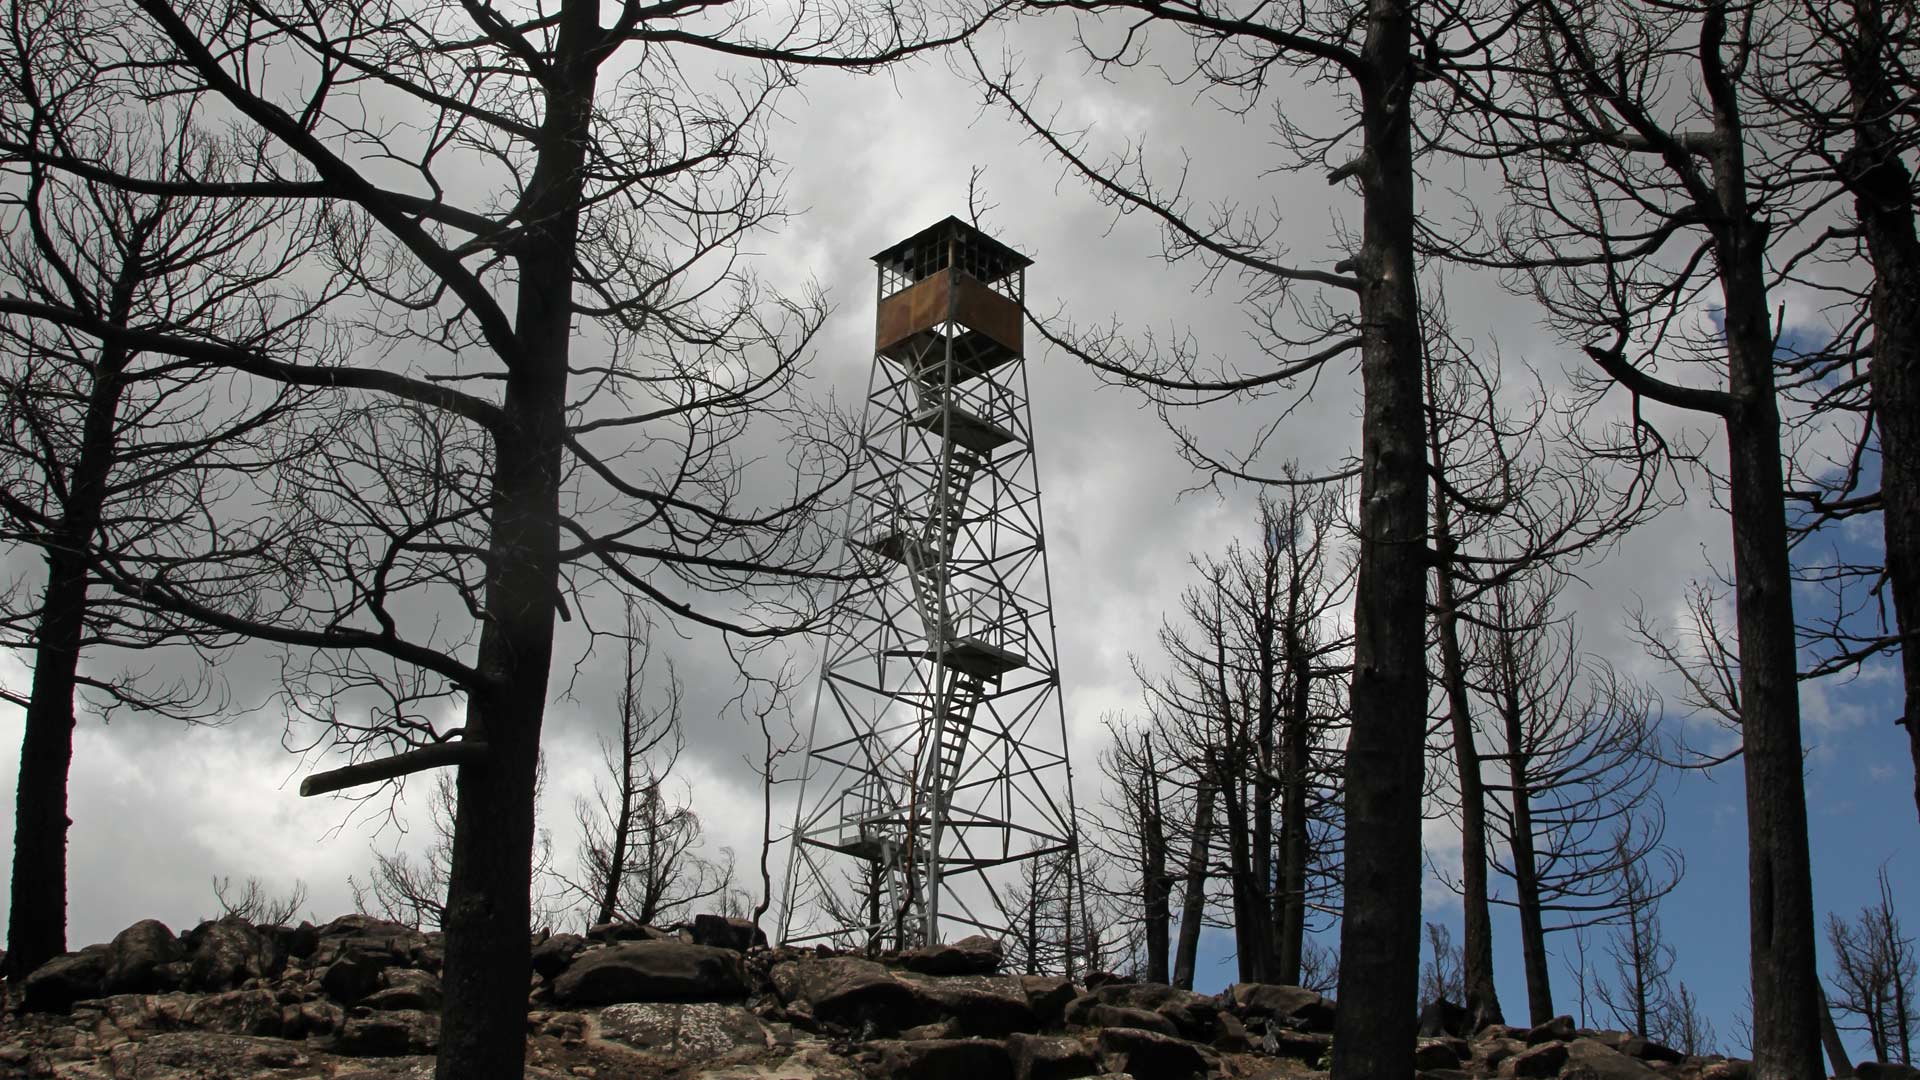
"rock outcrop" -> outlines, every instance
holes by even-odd
[[[1325,1075],[1336,1005],[1318,993],[1297,987],[1239,984],[1212,996],[1105,974],[1079,983],[1055,976],[1004,973],[1001,947],[985,937],[876,957],[768,946],[741,920],[706,917],[674,929],[608,924],[583,935],[543,934],[532,941],[528,1078],[673,1076],[687,1080],[1066,1080],[1102,1076],[1142,1080],[1309,1080]],[[54,959],[8,991],[8,1011],[0,1021],[0,1076],[75,1080],[394,1080],[429,1075],[439,1035],[441,944],[438,936],[361,915],[317,926],[259,927],[227,917],[177,935],[158,921],[136,923],[107,943]],[[1690,1057],[1625,1033],[1578,1030],[1567,1017],[1530,1029],[1497,1026],[1465,1033],[1455,1012],[1431,1009],[1416,1051],[1417,1080],[1745,1080],[1745,1062]],[[1863,1074],[1865,1080],[1920,1080],[1917,1074]]]

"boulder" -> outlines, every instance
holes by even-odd
[[[1016,1032],[1031,1032],[1039,1029],[1038,1017],[1020,980],[1016,977],[984,975],[937,977],[906,973],[896,977],[911,989],[916,1001],[914,1020],[921,1024],[946,1024],[951,1035],[1001,1038]]]
[[[875,1031],[894,1032],[912,1024],[917,1002],[913,990],[879,963],[850,957],[796,960],[775,964],[769,976],[780,998],[791,1007],[799,1005],[816,1020],[858,1030],[870,1025]]]
[[[1209,1073],[1209,1059],[1200,1048],[1183,1040],[1150,1030],[1116,1027],[1100,1030],[1099,1045],[1107,1057],[1108,1071],[1129,1073],[1143,1080],[1198,1080]]]
[[[1262,1052],[1270,1056],[1293,1059],[1316,1065],[1331,1049],[1332,1041],[1331,1035],[1297,1031],[1277,1025],[1269,1025],[1261,1040],[1260,1047]]]
[[[620,921],[592,925],[586,932],[587,939],[598,942],[612,943],[636,941],[656,941],[677,940],[673,934],[648,925]]]
[[[1743,1059],[1729,1059],[1709,1063],[1703,1067],[1700,1073],[1702,1080],[1747,1080],[1751,1073],[1751,1062]],[[1857,1065],[1854,1071],[1859,1080],[1885,1080],[1884,1077],[1861,1074],[1861,1067]]]
[[[1523,1039],[1530,1047],[1550,1041],[1567,1041],[1576,1037],[1576,1029],[1572,1017],[1563,1015],[1535,1026],[1527,1031]]]
[[[1000,941],[981,935],[972,935],[951,943],[934,944],[902,952],[897,959],[899,966],[911,971],[933,975],[991,974],[998,971],[1004,960],[1004,951]]]
[[[563,933],[549,936],[531,949],[531,960],[533,970],[547,980],[555,979],[568,967],[577,955],[587,947],[588,941],[579,935]]]
[[[344,1005],[355,1004],[379,989],[382,972],[394,965],[395,961],[391,954],[383,952],[365,952],[349,949],[339,954],[338,958],[321,970],[320,985],[328,997]]]
[[[392,967],[382,971],[379,976],[380,988],[366,996],[360,1003],[367,1008],[378,1010],[414,1010],[438,1012],[442,1001],[442,992],[439,979],[430,972],[407,968]]]
[[[395,1010],[348,1017],[330,1045],[333,1053],[353,1057],[394,1057],[433,1053],[438,1047],[439,1021],[437,1014],[413,1010]]]
[[[28,1012],[65,1012],[77,1001],[101,996],[110,960],[109,946],[95,944],[75,953],[63,955],[48,961],[28,975],[23,984],[23,1006]]]
[[[279,973],[285,962],[285,955],[271,938],[237,916],[227,916],[200,925],[186,935],[192,953],[188,981],[190,988],[202,991],[217,991],[237,987],[252,978],[271,978]]]
[[[1686,1060],[1686,1055],[1679,1051],[1666,1046],[1635,1035],[1626,1035],[1617,1043],[1612,1048],[1629,1057],[1648,1062],[1662,1062],[1677,1064]]]
[[[1100,1068],[1098,1057],[1079,1040],[1067,1037],[1015,1034],[1007,1038],[1006,1045],[1012,1069],[1013,1080],[1074,1080],[1099,1074]]]
[[[107,994],[150,992],[174,988],[161,985],[164,966],[173,964],[185,958],[186,950],[171,930],[161,922],[149,919],[138,922],[120,932],[108,946],[108,958],[103,987]]]
[[[1070,979],[1056,976],[1024,975],[1019,978],[1039,1024],[1044,1029],[1058,1028],[1064,1025],[1065,1010],[1081,993]]]
[[[562,1003],[577,1006],[647,1001],[720,1001],[745,997],[750,988],[741,955],[733,951],[670,941],[627,942],[581,953],[553,983],[554,998]]]
[[[1216,1016],[1216,1031],[1210,1043],[1215,1049],[1227,1052],[1250,1052],[1254,1046],[1245,1025],[1230,1013],[1221,1012]]]
[[[1569,1059],[1569,1052],[1566,1044],[1558,1041],[1542,1043],[1513,1055],[1500,1063],[1498,1072],[1501,1077],[1526,1078],[1543,1078],[1555,1076]]]
[[[1426,1005],[1419,1014],[1417,1034],[1422,1037],[1436,1037],[1443,1036],[1462,1037],[1472,1034],[1470,1016],[1465,1008],[1443,998],[1437,998]]]
[[[1855,1074],[1858,1080],[1920,1080],[1920,1069],[1898,1063],[1880,1062],[1863,1062],[1855,1066]]]
[[[1330,1033],[1333,1026],[1335,1004],[1316,992],[1303,987],[1256,983],[1238,983],[1229,988],[1228,997],[1234,1008],[1245,1018],[1272,1018],[1301,1030]]]
[[[205,1080],[216,1077],[249,1077],[280,1074],[279,1070],[306,1069],[312,1061],[301,1048],[280,1040],[204,1032],[163,1033],[137,1043],[125,1043],[113,1048],[110,1059],[99,1064],[110,1067],[110,1076],[138,1077],[142,1080]],[[106,1076],[108,1072],[74,1072],[72,1076]]]
[[[1012,1080],[1012,1068],[1006,1045],[999,1040],[977,1039],[922,1039],[918,1040],[889,1040],[868,1045],[870,1064],[868,1076],[890,1080]]]
[[[405,925],[360,914],[337,917],[317,930],[317,945],[309,960],[310,966],[323,967],[350,953],[386,959],[392,964],[417,967],[437,972],[443,952],[439,934],[429,935]]]
[[[595,1027],[598,1038],[636,1049],[666,1054],[681,1062],[694,1063],[710,1061],[741,1050],[762,1051],[769,1045],[768,1028],[744,1006],[706,1002],[678,1003],[620,1003],[598,1010]]]
[[[1567,1044],[1569,1058],[1566,1068],[1569,1072],[1578,1068],[1584,1080],[1651,1080],[1658,1074],[1641,1061],[1609,1046],[1599,1040],[1588,1038],[1578,1038]]]
[[[185,997],[185,1022],[195,1028],[228,1034],[267,1037],[286,1035],[282,1006],[272,992],[260,988]]]
[[[1095,1028],[1121,1027],[1156,1032],[1172,1037],[1179,1037],[1179,1031],[1171,1019],[1156,1011],[1121,1005],[1109,1005],[1096,1002],[1085,1009],[1069,1009],[1070,1023]]]
[[[703,913],[695,916],[691,929],[694,944],[745,952],[756,946],[765,947],[768,942],[765,933],[748,920]]]
[[[1471,1048],[1464,1040],[1448,1036],[1437,1038],[1421,1038],[1416,1045],[1415,1056],[1415,1069],[1421,1071],[1456,1068],[1471,1055]]]

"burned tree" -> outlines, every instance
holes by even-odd
[[[87,43],[101,32],[88,13],[58,4],[21,10],[7,24],[0,55],[10,93],[0,112],[0,168],[9,178],[0,206],[0,273],[9,283],[0,311],[0,540],[41,549],[47,565],[43,588],[0,593],[0,643],[32,653],[32,684],[26,695],[5,695],[26,713],[16,801],[7,973],[18,978],[66,949],[68,782],[78,705],[109,717],[118,709],[193,722],[216,721],[225,704],[211,673],[171,680],[154,677],[153,648],[189,663],[234,643],[235,634],[175,621],[113,591],[93,563],[100,556],[153,575],[203,576],[231,597],[276,576],[258,554],[286,538],[273,522],[234,516],[217,533],[203,529],[204,515],[297,445],[280,437],[308,395],[296,388],[250,387],[213,364],[145,347],[144,338],[178,336],[240,349],[328,350],[324,330],[304,321],[334,287],[324,271],[312,273],[304,290],[284,284],[318,244],[314,217],[293,201],[257,201],[238,208],[171,185],[188,176],[228,179],[243,169],[239,147],[200,130],[187,110],[158,107],[134,125],[110,108],[110,89],[80,61]],[[156,182],[134,190],[48,166],[45,158],[83,151],[111,171],[144,170]]]
[[[399,749],[410,756],[336,776],[312,789],[436,764],[458,764],[438,1075],[465,1080],[518,1077],[523,1057],[536,775],[557,620],[591,618],[576,589],[602,580],[690,621],[753,637],[787,633],[810,618],[809,580],[828,571],[828,548],[809,515],[845,470],[844,456],[794,394],[794,380],[826,307],[818,295],[776,296],[739,260],[739,240],[779,218],[762,124],[796,65],[874,65],[925,44],[912,12],[851,12],[816,36],[806,12],[785,28],[712,7],[568,0],[550,11],[489,5],[242,1],[215,10],[151,0],[95,7],[107,30],[86,59],[121,82],[115,104],[132,111],[156,96],[221,112],[248,153],[248,175],[169,177],[177,191],[227,200],[292,199],[329,216],[327,261],[353,284],[334,316],[355,323],[354,351],[336,361],[260,343],[224,344],[189,335],[147,333],[105,316],[63,316],[62,324],[152,352],[222,365],[265,381],[327,390],[331,417],[307,459],[274,478],[277,509],[298,539],[276,554],[287,581],[275,594],[223,595],[202,580],[100,558],[93,569],[123,594],[216,629],[285,645],[296,662],[296,689],[357,757]],[[45,166],[131,190],[161,182],[149,171],[62,146]],[[779,428],[791,473],[749,486],[751,455],[732,450],[766,424]],[[443,701],[466,714],[453,730],[436,721]],[[787,590],[742,596],[755,583]]]
[[[1794,614],[1786,522],[1769,251],[1805,190],[1796,186],[1790,156],[1769,156],[1764,134],[1748,123],[1759,44],[1771,34],[1769,10],[1703,0],[1655,9],[1633,4],[1536,4],[1514,57],[1516,94],[1487,102],[1491,145],[1515,204],[1501,223],[1508,265],[1525,268],[1554,325],[1594,364],[1594,399],[1616,386],[1629,398],[1637,439],[1655,439],[1649,405],[1697,414],[1725,432],[1725,487],[1731,519],[1748,821],[1756,1076],[1768,1080],[1811,1075],[1820,1069],[1813,915],[1797,691]],[[1663,95],[1659,89],[1680,72],[1701,89],[1697,96]],[[1709,323],[1689,315],[1701,296],[1714,297],[1721,315]],[[1703,373],[1699,380],[1675,379],[1679,364]]]

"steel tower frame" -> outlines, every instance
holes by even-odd
[[[1027,258],[951,216],[877,254],[876,345],[846,542],[859,572],[836,611],[820,672],[786,873],[779,937],[790,943],[829,940],[856,948],[909,947],[941,940],[944,929],[1012,935],[1018,864],[1033,861],[1025,880],[1067,896],[1070,912],[1081,902],[1078,843],[1022,336]]]

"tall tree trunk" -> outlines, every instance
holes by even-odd
[[[1448,702],[1461,805],[1462,846],[1463,956],[1464,1004],[1474,1030],[1504,1021],[1494,980],[1493,937],[1488,891],[1488,863],[1484,793],[1464,664],[1459,644],[1457,601],[1447,549],[1451,541],[1449,512],[1444,492],[1436,497],[1436,536],[1443,548],[1441,564],[1435,569],[1442,671]]]
[[[48,576],[36,629],[34,674],[26,713],[16,795],[16,820],[5,974],[19,979],[65,950],[69,778],[76,722],[74,700],[88,609],[87,549],[95,542],[115,454],[115,434],[129,355],[120,347],[103,348],[89,391],[79,456],[70,475],[60,519],[47,547]],[[131,304],[134,278],[130,267],[110,300],[110,318],[124,321]]]
[[[1163,984],[1170,981],[1169,954],[1171,880],[1167,871],[1167,841],[1161,813],[1159,793],[1160,779],[1152,753],[1151,736],[1142,736],[1143,762],[1142,789],[1138,794],[1141,821],[1143,914],[1148,981]]]
[[[509,363],[502,401],[503,422],[495,438],[489,509],[491,531],[483,627],[475,666],[488,683],[469,695],[467,732],[487,741],[489,756],[460,769],[445,932],[444,1003],[436,1080],[520,1080],[526,1045],[525,1008],[530,965],[530,897],[536,775],[551,662],[558,585],[559,497],[564,446],[569,346],[574,316],[572,288],[587,140],[602,36],[597,0],[565,0],[557,12],[554,49],[544,88],[547,107],[525,198],[527,230],[514,251],[519,281],[515,322],[520,353]]]
[[[1416,75],[1409,53],[1414,5],[1404,0],[1369,0],[1359,91],[1364,154],[1355,167],[1364,195],[1361,249],[1352,261],[1359,283],[1364,400],[1358,513],[1360,544],[1355,593],[1355,646],[1345,808],[1346,838],[1338,1011],[1331,1063],[1333,1080],[1381,1080],[1412,1075],[1416,1015],[1409,1007],[1418,989],[1421,882],[1421,805],[1427,684],[1425,663],[1426,491],[1422,354],[1414,260],[1414,184],[1410,115]]]
[[[1273,977],[1282,984],[1299,985],[1303,967],[1308,843],[1307,803],[1308,789],[1306,772],[1309,754],[1309,711],[1311,703],[1311,671],[1297,634],[1289,633],[1290,683],[1292,704],[1283,729],[1282,802],[1279,884],[1277,895],[1277,968]]]
[[[1253,805],[1250,853],[1249,909],[1258,915],[1259,982],[1281,982],[1277,975],[1279,945],[1275,938],[1274,899],[1277,891],[1273,871],[1274,769],[1279,687],[1276,673],[1274,605],[1275,587],[1275,564],[1273,532],[1266,528],[1258,613],[1255,619],[1258,706],[1252,769]]]
[[[1900,156],[1888,117],[1895,99],[1886,82],[1885,66],[1889,58],[1880,0],[1854,0],[1852,28],[1856,36],[1848,70],[1854,145],[1842,163],[1842,174],[1852,192],[1875,275],[1870,301],[1873,336],[1870,376],[1873,415],[1880,441],[1882,516],[1886,569],[1893,599],[1904,680],[1904,723],[1915,769],[1914,800],[1920,813],[1920,650],[1913,639],[1920,634],[1920,239],[1916,239],[1911,176]]]
[[[1746,192],[1743,133],[1730,105],[1721,105],[1716,118],[1720,137],[1714,164],[1716,194],[1730,217],[1715,228],[1715,246],[1724,301],[1729,391],[1736,404],[1727,419],[1729,496],[1733,527],[1733,552],[1749,848],[1750,955],[1753,998],[1755,1080],[1793,1080],[1821,1074],[1815,929],[1806,817],[1791,576],[1783,499],[1784,485],[1765,265],[1766,225],[1754,219]]]
[[[1175,987],[1191,990],[1194,982],[1198,943],[1204,915],[1208,852],[1210,848],[1215,794],[1211,783],[1203,778],[1196,796],[1196,805],[1183,882],[1183,901],[1172,980]]]
[[[1524,972],[1528,995],[1529,1023],[1535,1026],[1555,1017],[1545,939],[1531,809],[1532,790],[1528,779],[1524,719],[1518,695],[1514,659],[1503,635],[1499,661],[1503,666],[1501,711],[1507,748],[1512,820],[1510,843],[1517,908],[1521,925]]]

